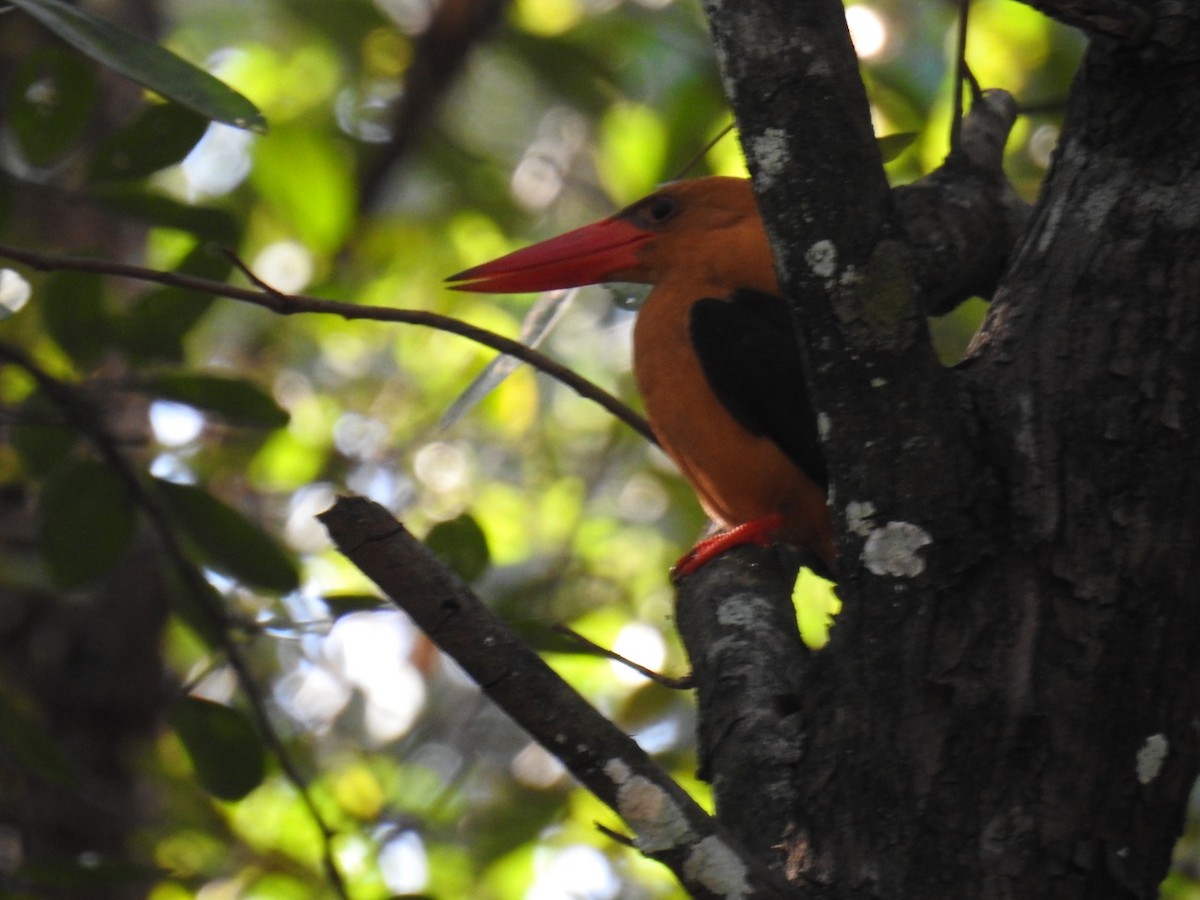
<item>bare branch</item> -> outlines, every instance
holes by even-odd
[[[985,90],[959,125],[954,148],[940,169],[913,183],[893,190],[898,219],[910,252],[910,265],[923,311],[929,315],[942,315],[972,296],[990,297],[1019,235],[1024,227],[1031,210],[1010,185],[1003,170],[1003,150],[1017,113],[1013,98],[1002,90]]]
[[[656,443],[653,433],[642,417],[609,393],[565,366],[517,341],[450,317],[426,311],[353,304],[302,295],[282,294],[273,290],[248,289],[184,274],[154,270],[134,265],[97,259],[85,259],[40,253],[0,244],[0,257],[23,263],[40,271],[74,271],[134,279],[231,299],[268,309],[279,314],[317,314],[336,315],[348,320],[368,320],[415,325],[452,333],[522,360],[602,407],[651,442]]]
[[[808,831],[796,818],[798,774],[804,748],[801,697],[810,655],[799,635],[790,591],[797,571],[794,560],[784,558],[782,549],[748,545],[714,560],[679,585],[676,601],[676,623],[692,664],[698,688],[700,777],[712,781],[717,812],[724,824],[773,869],[793,880],[804,873],[790,862],[796,834]],[[745,802],[749,795],[758,798],[752,805]]]
[[[789,896],[785,887],[650,759],[640,747],[581,698],[454,575],[382,507],[362,497],[344,497],[320,517],[337,546],[474,679],[494,702],[567,767],[586,788],[615,811],[636,834],[635,844],[641,852],[667,865],[695,898],[733,897],[758,898]]]
[[[501,19],[509,0],[448,0],[433,6],[430,21],[416,38],[412,63],[405,72],[403,91],[395,102],[392,120],[388,125],[389,139],[369,161],[360,179],[359,208],[366,209],[379,206],[383,189],[429,132],[445,96],[455,86],[459,74],[475,47]]]
[[[680,677],[671,677],[652,670],[610,649],[600,645],[565,625],[558,623],[553,626],[552,630],[579,644],[591,653],[626,666],[651,681],[664,687],[675,690],[690,689],[695,687],[695,680],[692,674]]]

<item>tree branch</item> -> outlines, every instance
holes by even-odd
[[[367,320],[416,325],[455,334],[521,360],[596,403],[651,442],[657,442],[645,420],[626,405],[603,389],[547,356],[517,341],[450,317],[427,311],[344,303],[303,295],[285,294],[269,289],[248,289],[180,273],[159,271],[125,263],[45,254],[0,244],[0,257],[22,263],[40,271],[73,271],[128,278],[240,301],[284,315],[304,313],[334,315],[350,320]]]
[[[1105,36],[1133,46],[1142,46],[1151,35],[1155,24],[1155,16],[1144,8],[1126,0],[1019,0],[1027,5],[1058,21],[1092,34]]]
[[[592,708],[381,506],[361,497],[342,497],[320,517],[339,549],[369,577],[481,686],[482,690],[537,741],[556,756],[586,788],[614,810],[636,834],[635,845],[644,854],[666,864],[695,898],[760,898],[788,896],[786,889],[715,820],[707,814],[628,737]]]
[[[960,124],[955,148],[940,168],[912,184],[894,188],[893,195],[901,228],[910,252],[910,267],[917,286],[920,305],[927,315],[943,315],[971,296],[990,298],[1011,252],[1028,220],[1031,208],[1016,193],[1003,172],[1003,150],[1016,115],[1016,102],[1004,90],[986,90]]]
[[[767,548],[750,545],[721,556],[680,584],[676,600],[676,624],[691,661],[698,690],[700,777],[712,781],[717,812],[722,822],[761,860],[793,882],[804,873],[804,847],[795,840],[798,772],[804,753],[801,700],[810,654],[800,638],[790,590],[798,568],[781,547]]]
[[[455,86],[459,73],[475,47],[500,19],[509,0],[450,0],[433,5],[430,22],[415,41],[413,62],[405,72],[403,90],[396,101],[392,120],[389,124],[389,139],[370,160],[360,182],[359,209],[368,209],[378,205],[381,190],[426,134],[430,121],[438,112],[445,94]]]

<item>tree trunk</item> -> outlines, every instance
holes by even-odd
[[[1002,574],[1015,637],[1007,672],[996,672],[1009,733],[1027,733],[1028,763],[1003,766],[992,777],[981,819],[984,830],[1009,834],[1006,872],[989,872],[990,896],[1037,896],[1028,889],[1040,881],[1044,897],[1151,897],[1164,874],[1197,768],[1197,648],[1200,644],[1200,477],[1200,372],[1196,306],[1200,288],[1200,82],[1194,62],[1150,61],[1136,51],[1093,45],[1075,85],[1058,155],[1033,221],[974,348],[966,375],[987,433],[987,445],[1004,476],[1010,538]]]
[[[1139,47],[1097,38],[1076,81],[1056,161],[966,362],[947,374],[931,370],[924,336],[906,334],[906,308],[880,324],[878,296],[889,284],[879,250],[897,237],[869,189],[865,215],[822,220],[805,157],[831,153],[812,130],[853,141],[854,127],[824,125],[821,113],[857,121],[854,93],[825,88],[841,76],[821,55],[840,52],[829,3],[730,6],[711,0],[708,9],[784,282],[797,304],[832,477],[843,610],[825,650],[797,655],[775,706],[792,734],[791,785],[779,786],[779,766],[770,769],[771,809],[786,796],[789,813],[780,821],[755,818],[765,799],[732,763],[721,742],[745,739],[737,727],[701,729],[722,820],[807,897],[1152,898],[1165,873],[1197,767],[1200,551],[1200,380],[1196,304],[1200,297],[1200,70],[1196,65],[1200,28],[1180,15],[1139,32]],[[709,579],[685,586],[679,617],[708,615],[727,595]],[[702,717],[745,724],[745,694],[728,690],[701,708]],[[810,77],[799,98],[763,88],[785,68]],[[713,634],[688,644],[694,660],[711,657]],[[841,167],[841,177],[862,161],[853,153],[817,165]],[[789,35],[791,55],[764,45],[763,35]],[[840,251],[831,264],[813,255],[821,240]],[[778,148],[789,150],[792,175],[778,171]]]

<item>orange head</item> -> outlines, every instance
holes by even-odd
[[[708,177],[672,183],[607,218],[449,277],[452,289],[493,293],[539,291],[611,281],[637,282],[662,286],[671,283],[695,285],[698,290],[724,293],[741,288],[773,294],[779,293],[769,246],[748,179]]]

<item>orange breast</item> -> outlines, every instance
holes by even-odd
[[[696,294],[659,289],[648,297],[634,328],[634,373],[646,407],[647,416],[665,452],[675,461],[695,490],[706,513],[721,526],[733,526],[776,513],[785,516],[788,539],[818,552],[829,561],[833,560],[832,531],[824,493],[769,438],[751,434],[736,421],[711,391],[688,335],[688,310]]]

